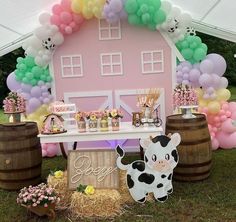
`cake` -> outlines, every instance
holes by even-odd
[[[25,100],[21,95],[16,92],[10,92],[7,97],[3,100],[3,104],[4,113],[21,113],[25,112],[26,109],[26,105]]]

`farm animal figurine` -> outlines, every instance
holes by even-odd
[[[153,192],[156,200],[160,202],[167,200],[169,194],[173,192],[172,181],[173,170],[176,166],[178,162],[178,156],[176,148],[179,144],[181,140],[179,133],[174,133],[171,137],[163,135],[148,139],[144,140],[140,140],[140,144],[145,150],[144,160],[137,160],[128,165],[124,165],[121,161],[125,154],[123,150],[120,146],[117,146],[116,150],[119,156],[117,159],[117,166],[122,170],[127,170],[127,183],[129,191],[131,195],[135,201],[140,203],[144,203],[149,192]]]

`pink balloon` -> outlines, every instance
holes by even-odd
[[[65,33],[67,34],[71,34],[73,31],[71,27],[69,26],[68,25],[65,29]]]
[[[65,12],[65,11],[61,13],[60,16],[61,21],[65,24],[69,24],[72,20],[72,16],[69,12]]]
[[[61,3],[61,7],[66,11],[71,12],[71,0],[62,0]]]
[[[212,140],[212,149],[215,150],[219,148],[219,143],[217,139],[215,138],[213,139]]]
[[[58,152],[58,148],[56,143],[49,143],[47,146],[47,155],[48,157],[52,157],[56,155],[57,155]]]
[[[52,10],[53,14],[60,15],[60,14],[63,10],[61,6],[59,4],[55,4],[52,8]]]
[[[61,22],[60,19],[61,18],[57,15],[52,15],[50,19],[51,23],[55,25],[59,26]]]

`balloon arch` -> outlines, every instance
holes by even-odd
[[[211,136],[213,149],[222,148],[231,148],[236,147],[236,103],[232,102],[227,102],[231,95],[229,90],[227,89],[228,83],[227,79],[223,76],[226,70],[226,61],[221,55],[215,54],[207,54],[207,45],[202,42],[200,37],[196,35],[195,31],[191,26],[191,16],[187,13],[183,12],[180,8],[173,6],[168,1],[154,0],[62,0],[59,4],[55,4],[52,8],[51,13],[42,13],[39,17],[40,26],[34,30],[32,37],[23,44],[23,48],[26,56],[23,58],[19,57],[17,60],[16,70],[7,77],[7,87],[12,91],[16,91],[22,95],[27,101],[26,111],[28,115],[28,119],[38,121],[39,127],[45,114],[47,114],[48,106],[53,100],[53,98],[49,91],[51,84],[52,78],[49,72],[48,66],[52,58],[53,52],[56,48],[63,43],[65,37],[79,30],[84,21],[93,18],[104,19],[109,23],[115,23],[121,20],[127,20],[131,25],[144,26],[153,31],[160,30],[167,33],[183,56],[186,61],[182,62],[177,66],[176,73],[177,83],[181,83],[190,85],[194,87],[198,93],[199,105],[199,112],[204,113],[207,117],[208,124]]]

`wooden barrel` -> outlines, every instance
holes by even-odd
[[[11,190],[15,190],[20,189],[26,186],[38,184],[41,180],[41,174],[42,154],[40,142],[39,138],[37,137],[38,131],[37,124],[34,122],[26,122],[25,124],[13,125],[0,125],[0,188]]]
[[[180,181],[197,181],[205,179],[210,175],[212,156],[211,140],[205,116],[202,114],[194,114],[197,118],[187,119],[182,118],[182,115],[172,115],[167,117],[166,126],[166,134],[178,132],[181,136],[181,143],[177,148],[179,155],[179,162],[177,166],[174,170],[173,178]]]

